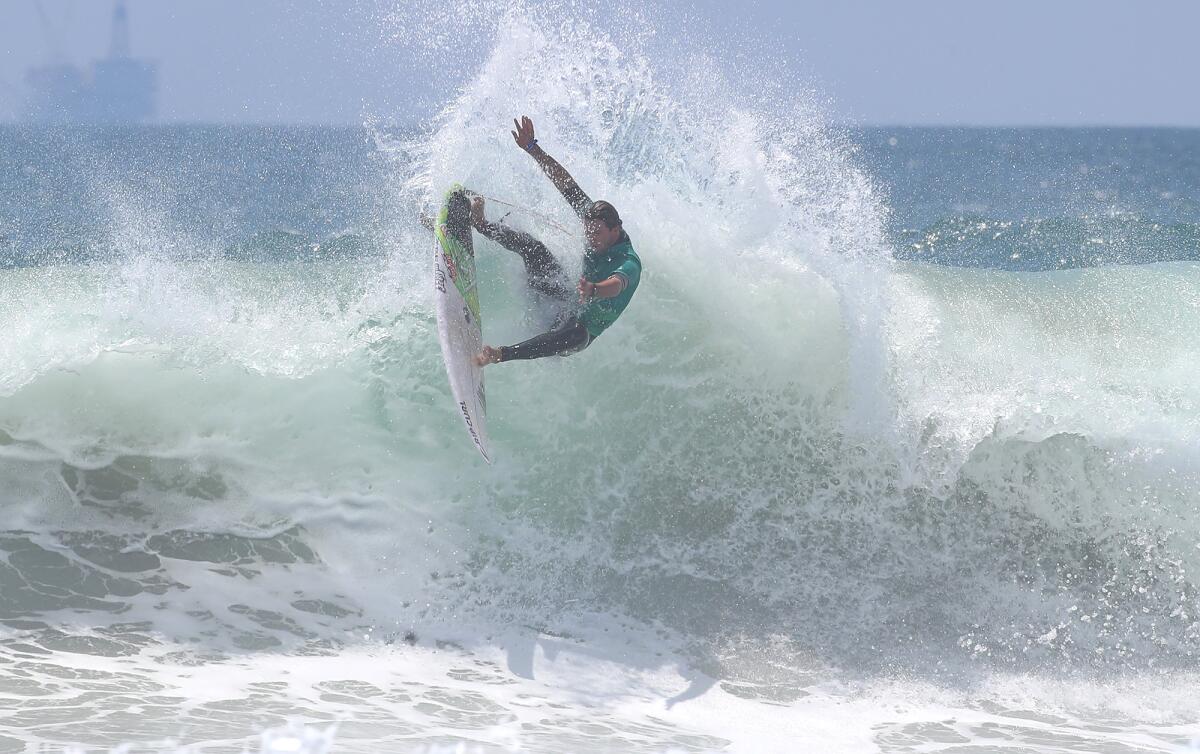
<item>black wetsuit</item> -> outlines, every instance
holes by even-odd
[[[567,355],[585,349],[592,339],[588,331],[573,312],[571,307],[573,290],[568,277],[560,264],[542,242],[532,236],[499,223],[488,222],[475,228],[486,237],[521,256],[524,264],[529,288],[562,304],[562,309],[550,330],[515,345],[500,347],[501,361],[532,359],[555,355]]]

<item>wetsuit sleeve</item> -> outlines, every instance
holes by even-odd
[[[592,201],[571,176],[557,161],[542,149],[536,146],[536,139],[530,152],[543,171],[560,191],[568,203],[580,218],[584,220],[584,215],[591,205]]]
[[[584,219],[586,213],[593,203],[589,196],[572,180],[568,185],[563,188],[561,192],[571,207],[581,219]]]

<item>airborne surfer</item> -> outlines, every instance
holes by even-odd
[[[531,119],[523,115],[512,134],[517,145],[532,156],[583,222],[585,237],[583,274],[575,286],[579,306],[573,305],[569,280],[563,268],[542,242],[530,235],[486,219],[484,197],[474,196],[471,203],[471,224],[479,233],[521,256],[525,266],[529,285],[534,290],[565,305],[550,330],[515,345],[498,347],[487,346],[474,358],[479,367],[506,361],[568,355],[583,350],[618,318],[630,301],[640,281],[641,262],[634,250],[616,209],[606,201],[592,201],[564,168],[538,145]]]

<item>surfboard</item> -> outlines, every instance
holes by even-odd
[[[434,224],[435,240],[433,280],[438,333],[443,357],[452,393],[470,438],[487,463],[491,463],[486,425],[486,398],[482,368],[475,365],[474,358],[482,349],[483,342],[475,263],[469,218],[469,200],[462,186],[455,183],[446,193]]]

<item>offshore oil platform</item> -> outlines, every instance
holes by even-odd
[[[44,123],[139,123],[152,119],[155,113],[157,86],[157,68],[154,62],[132,57],[130,51],[128,14],[123,0],[116,0],[112,16],[111,38],[108,57],[94,61],[88,70],[64,61],[56,41],[55,31],[40,0],[34,0],[50,49],[50,62],[28,69],[24,78],[28,88],[24,116],[26,120]]]

